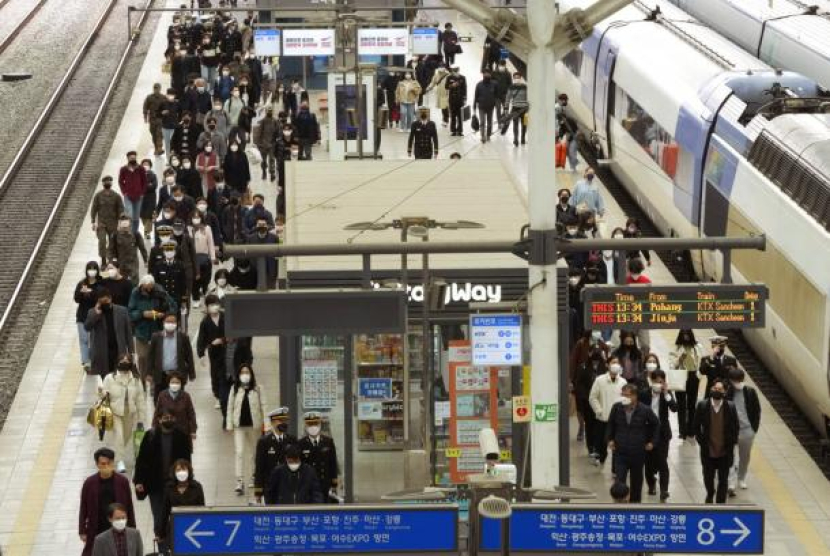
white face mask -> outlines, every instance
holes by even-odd
[[[173,176],[169,176],[165,178],[165,183],[169,185],[174,185],[175,183],[175,177]]]
[[[208,306],[208,313],[214,315],[218,314],[220,311],[220,305],[216,304],[213,304]]]
[[[189,475],[188,471],[184,470],[180,470],[175,472],[176,479],[180,482],[184,482],[188,480],[189,479]]]
[[[124,531],[127,525],[127,519],[118,519],[112,521],[112,527],[117,531]]]
[[[204,150],[205,150],[206,153],[211,153],[213,149],[211,146],[206,146]]]
[[[633,280],[637,280],[642,275],[638,273],[633,273],[630,275]]]
[[[243,384],[249,384],[251,380],[251,375],[247,373],[243,374],[240,374],[240,382]]]
[[[171,322],[165,322],[164,325],[164,329],[168,332],[172,332],[176,330],[177,328],[177,323]]]
[[[98,275],[98,271],[94,269],[88,269],[86,272],[87,276],[90,278],[96,278]]]
[[[192,224],[195,226],[199,226],[201,223],[201,219],[199,218],[193,218],[192,220]]]
[[[163,252],[166,259],[170,260],[174,259],[176,254],[174,250],[168,250]]]
[[[200,203],[197,207],[198,210],[203,213],[207,211],[208,207],[208,205],[203,203]]]
[[[567,234],[572,236],[577,234],[578,232],[578,228],[567,228]]]
[[[217,285],[220,287],[225,287],[227,284],[227,279],[225,278],[218,278],[216,281]]]
[[[732,385],[736,390],[741,390],[744,388],[744,384],[741,382],[733,382]]]
[[[173,212],[165,212],[164,215],[166,220],[171,220],[175,217],[175,213]]]
[[[237,152],[239,148],[237,145],[232,145],[230,148],[231,151],[233,152]]]
[[[592,331],[591,335],[592,337],[595,341],[599,341],[602,337],[602,335],[600,331]]]
[[[306,428],[307,432],[310,436],[315,437],[319,435],[321,430],[320,426],[310,426]]]
[[[185,169],[189,169],[191,167],[191,163],[189,162],[185,162],[184,161],[183,166]]]
[[[298,462],[296,463],[288,463],[288,465],[289,469],[293,472],[295,472],[299,469],[301,464]]]
[[[288,131],[283,131],[283,135],[286,137],[288,137],[290,136],[292,132],[290,130]]]
[[[623,406],[630,406],[632,402],[630,398],[626,397],[622,397],[620,400]]]
[[[181,389],[181,384],[179,383],[173,383],[169,384],[169,390],[174,393],[178,393]]]
[[[568,279],[570,284],[575,286],[576,285],[579,283],[580,279],[579,277],[572,277]]]
[[[662,390],[662,383],[656,383],[651,386],[653,393],[660,393]]]
[[[619,374],[622,370],[622,368],[620,364],[614,363],[615,364],[611,364],[609,368],[609,372],[611,375],[615,375]]]
[[[650,372],[657,370],[657,364],[653,362],[648,362],[650,363],[646,363],[646,369]]]
[[[611,250],[603,250],[602,253],[604,257],[610,259],[613,255],[613,251]]]

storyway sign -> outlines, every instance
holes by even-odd
[[[222,508],[197,508],[173,510],[173,554],[177,556],[216,555],[291,554],[341,554],[354,553],[378,555],[399,552],[416,552],[422,554],[458,553],[458,507],[454,505],[424,505],[413,507],[371,505],[263,507],[238,509]]]
[[[517,553],[550,554],[593,553],[613,554],[618,553],[749,554],[764,554],[764,511],[753,506],[729,506],[619,505],[615,504],[595,505],[569,505],[515,504],[510,519],[510,552]],[[499,552],[501,544],[500,525],[492,520],[484,520],[479,547],[484,552]]]

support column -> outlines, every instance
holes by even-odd
[[[529,118],[532,123],[529,146],[529,162],[528,183],[531,231],[537,233],[555,230],[555,214],[556,196],[555,171],[550,162],[555,149],[555,101],[554,66],[556,61],[552,45],[553,31],[557,15],[554,3],[549,0],[527,0],[527,17],[533,43],[528,59],[528,74]],[[531,259],[529,269],[529,283],[532,290],[529,297],[531,352],[531,396],[533,404],[557,404],[559,399],[558,373],[564,371],[559,369],[556,290],[557,280],[555,254],[553,259],[543,256],[541,261]],[[557,422],[533,422],[531,426],[532,470],[532,488],[554,487],[559,481],[558,467],[559,439]],[[558,415],[567,415],[567,408],[559,407]]]

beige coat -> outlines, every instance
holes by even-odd
[[[245,389],[241,387],[235,391],[231,386],[228,402],[228,409],[226,419],[226,430],[230,431],[239,427],[242,406],[244,401]],[[263,407],[261,388],[258,384],[256,387],[250,390],[248,397],[252,419],[253,427],[258,430],[261,428],[265,421]]]
[[[428,89],[435,91],[436,107],[439,109],[443,110],[448,108],[449,92],[446,87],[446,79],[450,72],[441,66],[436,70]]]
[[[421,87],[417,81],[413,79],[408,80],[404,79],[398,83],[395,94],[396,102],[399,103],[413,104],[418,102],[418,99],[422,91]]]
[[[132,374],[129,374],[127,378],[122,377],[120,373],[117,371],[107,374],[103,381],[102,389],[104,393],[109,393],[110,405],[114,415],[121,417],[128,415],[138,416],[143,415],[146,400],[143,386],[140,379]]]

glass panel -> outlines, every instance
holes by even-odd
[[[405,401],[404,396],[404,349],[402,336],[396,334],[358,335],[355,342],[355,368],[357,372],[357,383],[355,389],[357,400],[357,450],[401,450],[404,446]]]

